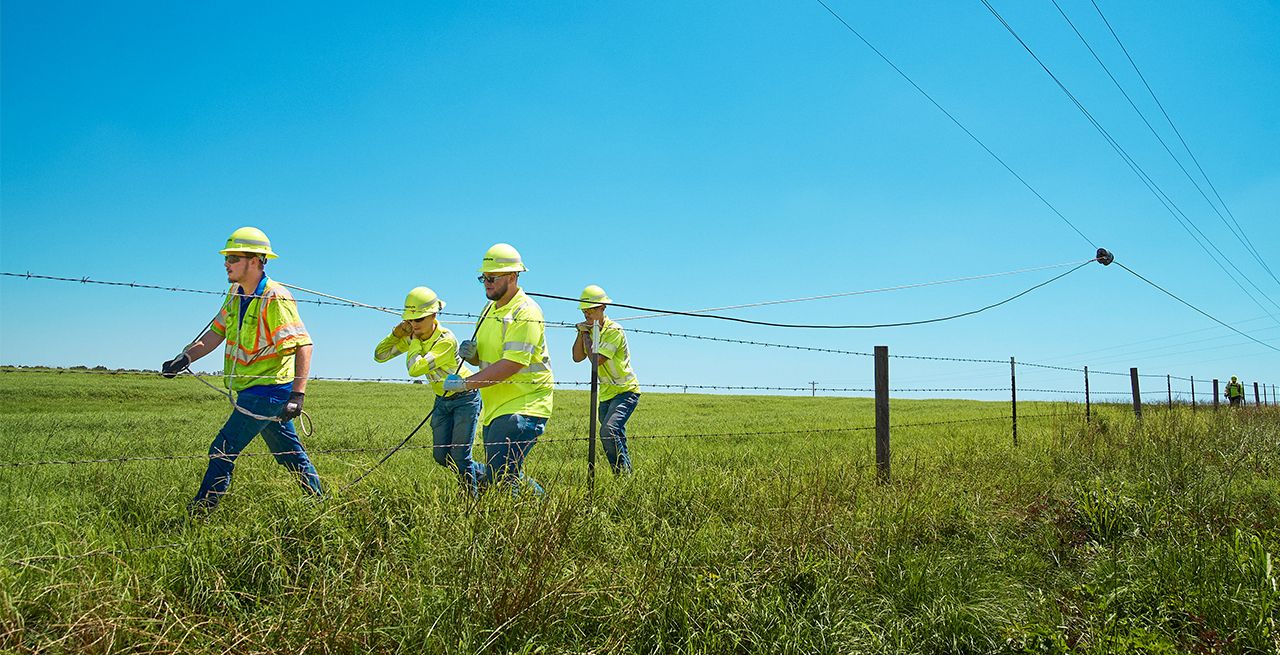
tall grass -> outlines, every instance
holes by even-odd
[[[616,480],[601,467],[593,496],[585,483],[585,434],[586,394],[557,391],[557,413],[528,467],[550,490],[545,500],[494,494],[470,502],[425,451],[402,452],[358,487],[320,503],[305,500],[270,457],[241,459],[232,494],[208,520],[189,520],[182,509],[204,469],[201,460],[0,469],[0,648],[21,652],[367,652],[1046,653],[1280,652],[1280,597],[1274,560],[1280,544],[1280,417],[1274,412],[1151,408],[1140,424],[1122,407],[1102,407],[1087,425],[1074,405],[1026,403],[1026,415],[1056,414],[1020,424],[1021,446],[1012,447],[1007,420],[895,429],[893,484],[876,485],[871,432],[804,433],[811,428],[872,425],[871,404],[865,399],[644,394],[630,430],[635,436],[798,431],[794,434],[632,440],[636,474]],[[191,380],[0,373],[0,435],[5,461],[204,451],[227,405]],[[316,382],[307,403],[319,426],[310,448],[389,447],[426,412],[428,396],[420,386]],[[1003,416],[1006,404],[962,401],[894,401],[893,420],[900,424]],[[377,459],[372,453],[317,456],[319,470],[332,490]]]

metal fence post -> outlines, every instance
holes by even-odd
[[[1196,409],[1196,404],[1195,383],[1194,376],[1190,376],[1191,390],[1191,406],[1193,413]]]
[[[891,459],[889,417],[889,359],[887,346],[874,346],[875,413],[877,481],[884,485],[890,482],[890,463]]]
[[[1166,377],[1167,385],[1168,401],[1168,405],[1170,409],[1172,409],[1173,403],[1171,383],[1171,374],[1167,374]]]
[[[1088,367],[1085,365],[1084,370],[1085,396],[1086,420],[1087,422],[1091,421],[1091,411],[1090,388]]]
[[[1130,370],[1132,397],[1133,408],[1137,419],[1141,420],[1142,416],[1142,407],[1141,403],[1139,379],[1138,369],[1135,367],[1131,367]]]
[[[1011,398],[1012,420],[1012,429],[1013,445],[1018,446],[1017,415],[1016,384],[1016,374],[1015,359],[1011,355],[1010,360],[1011,382]]]
[[[1261,404],[1259,398],[1259,386],[1256,380],[1253,384],[1255,400],[1255,406],[1260,406]]]
[[[599,324],[593,324],[590,347],[587,352],[590,359],[591,376],[589,418],[588,476],[588,483],[589,493],[594,493],[596,453],[596,445],[598,426],[598,420],[597,413],[599,384],[598,367],[598,359],[596,353],[596,347],[600,334]]]
[[[1219,380],[1215,378],[1212,381],[1213,408],[1216,412],[1219,408],[1220,403],[1219,392]]]

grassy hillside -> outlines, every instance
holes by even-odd
[[[469,502],[424,449],[402,452],[357,487],[320,503],[306,501],[269,456],[240,459],[232,494],[208,520],[190,520],[182,510],[205,468],[201,459],[0,468],[0,646],[20,652],[682,652],[803,653],[1280,652],[1280,571],[1280,413],[1151,409],[1140,426],[1126,407],[1102,407],[1092,424],[1082,422],[1078,405],[1021,403],[1020,447],[1012,446],[1005,402],[895,401],[892,414],[894,429],[894,483],[875,484],[873,433],[873,418],[869,399],[645,394],[631,426],[635,476],[616,480],[601,466],[594,497],[586,489],[586,394],[557,390],[557,412],[528,466],[550,492],[544,500],[490,496]],[[202,453],[227,414],[227,402],[191,378],[0,372],[0,462]],[[311,450],[367,448],[370,452],[318,454],[317,467],[331,491],[353,478],[422,418],[430,395],[423,385],[314,382],[306,402],[318,429],[306,442]]]

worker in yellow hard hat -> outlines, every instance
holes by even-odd
[[[519,275],[527,270],[518,251],[509,244],[499,243],[489,248],[482,261],[479,278],[490,301],[477,323],[476,338],[459,344],[459,353],[464,360],[481,368],[471,377],[448,375],[443,386],[446,391],[479,389],[483,400],[481,419],[487,464],[481,483],[482,488],[498,483],[510,486],[515,494],[523,483],[541,496],[542,487],[523,473],[524,460],[544,430],[553,408],[553,377],[545,337],[543,310],[519,288]]]
[[[457,355],[458,342],[453,332],[438,322],[437,314],[446,305],[431,288],[420,286],[411,290],[405,300],[401,319],[389,335],[377,344],[374,354],[375,362],[386,362],[404,353],[409,376],[425,376],[436,396],[430,418],[433,437],[433,455],[436,462],[457,472],[465,488],[472,496],[476,495],[478,483],[485,466],[472,460],[472,447],[481,409],[481,399],[478,391],[472,390],[445,392],[443,381],[454,372],[464,379],[472,374]]]
[[[277,257],[266,235],[255,227],[241,227],[232,233],[221,252],[230,288],[219,311],[205,333],[173,359],[164,363],[161,374],[170,379],[224,343],[224,383],[234,396],[234,410],[210,446],[208,466],[198,493],[189,507],[193,512],[211,511],[229,490],[236,456],[260,433],[276,460],[294,474],[307,492],[318,497],[322,491],[319,477],[292,423],[302,412],[313,346],[290,291],[265,275],[266,262]]]
[[[1236,376],[1232,376],[1225,389],[1225,395],[1231,406],[1236,407],[1242,406],[1245,397],[1244,386],[1238,380]]]
[[[615,475],[632,472],[632,466],[626,440],[626,424],[638,405],[640,386],[631,365],[629,346],[621,325],[605,316],[606,305],[612,301],[602,288],[596,285],[588,285],[581,293],[579,307],[586,319],[577,325],[577,336],[573,345],[572,356],[574,362],[582,362],[594,351],[598,367],[599,387],[597,412],[600,426],[600,437],[606,457]]]

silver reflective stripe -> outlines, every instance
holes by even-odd
[[[416,355],[411,362],[416,365],[417,363],[425,361],[429,370],[435,367],[435,355],[430,353],[420,355]]]
[[[503,351],[512,351],[525,352],[531,354],[535,354],[537,350],[536,344],[525,342],[510,341],[503,344]]]
[[[236,238],[231,241],[236,244],[254,245],[263,246],[269,246],[269,241],[257,240],[240,238]]]
[[[490,260],[496,263],[520,263],[520,258],[509,258],[495,257]]]
[[[542,363],[533,363],[526,367],[522,372],[536,373],[550,371],[549,367]]]

